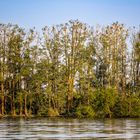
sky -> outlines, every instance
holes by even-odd
[[[31,28],[35,26],[38,29],[40,29],[47,25],[49,25],[49,26],[63,23],[67,22],[72,19],[74,20],[78,19],[80,21],[88,24],[92,26],[94,26],[98,24],[101,25],[107,25],[117,21],[124,24],[129,27],[136,26],[137,28],[140,24],[140,0],[0,0],[0,23],[8,23],[17,24],[22,27],[25,28]]]

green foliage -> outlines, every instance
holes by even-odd
[[[83,105],[79,105],[76,109],[76,113],[75,113],[78,118],[93,118],[95,115],[95,113],[92,107],[90,106]]]
[[[55,117],[59,116],[59,113],[57,109],[55,108],[56,109],[50,108],[48,108],[47,116],[51,117]]]
[[[96,112],[96,116],[99,117],[97,116],[102,117],[112,117],[113,113],[113,109],[115,104],[117,100],[117,96],[118,96],[115,89],[113,88],[110,88],[106,89],[97,90],[93,93],[95,94],[95,99],[93,101],[93,107],[95,108]]]
[[[133,36],[132,50],[128,51],[127,39],[128,35],[128,30],[124,25],[117,22],[102,28],[102,30],[94,28],[94,29],[86,24],[82,23],[77,20],[72,20],[67,23],[55,26],[43,28],[41,36],[33,29],[25,32],[25,30],[16,25],[7,24],[0,24],[0,115],[23,115],[27,116],[30,115],[55,116],[63,115],[68,116],[75,116],[80,118],[84,118],[88,117],[92,118],[97,117],[97,118],[112,117],[140,117],[140,57],[140,34],[138,30]]]
[[[131,94],[133,95],[128,95],[124,97],[122,96],[118,97],[118,98],[113,110],[114,110],[114,116],[117,117],[139,117],[140,115],[140,99],[138,95],[135,95]]]

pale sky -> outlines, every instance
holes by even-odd
[[[35,26],[38,30],[42,28],[46,25],[52,25],[59,24],[67,22],[72,19],[74,20],[77,19],[88,24],[93,26],[98,24],[103,25],[111,24],[112,23],[117,21],[126,25],[127,26],[134,26],[138,27],[140,24],[140,0],[0,0],[0,22],[3,23],[8,23],[17,24],[25,28],[30,28]]]

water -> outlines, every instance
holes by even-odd
[[[22,118],[18,119],[0,119],[0,140],[22,139],[41,140],[73,140],[71,139],[78,140],[99,140],[103,139],[118,140],[140,140],[140,119],[111,119],[99,120],[79,119],[69,119],[51,118],[53,119],[45,118],[41,118],[25,119]]]

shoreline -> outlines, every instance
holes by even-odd
[[[0,119],[7,118],[11,119],[18,118],[24,118],[28,119],[37,118],[49,118],[49,119],[53,118],[68,119],[91,119],[95,120],[100,119],[98,120],[109,119],[140,119],[140,117],[110,117],[112,118],[106,117],[101,117],[103,118],[99,117],[93,117],[95,118],[85,117],[81,118],[72,116],[61,116],[63,115],[59,116],[48,116],[34,115],[26,116],[28,115],[13,115],[15,116],[11,115],[0,115]]]

